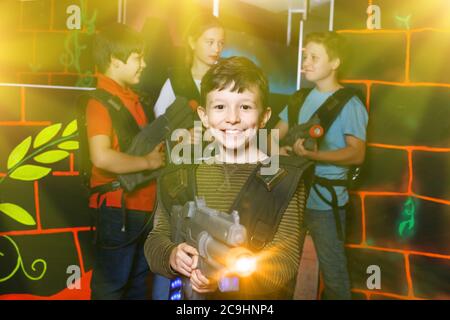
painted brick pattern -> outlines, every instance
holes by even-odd
[[[450,193],[448,185],[450,144],[449,117],[450,85],[446,60],[450,53],[450,26],[445,16],[449,8],[449,2],[444,0],[422,1],[353,0],[336,2],[335,30],[344,36],[353,49],[350,68],[346,71],[344,83],[355,85],[366,85],[366,105],[369,111],[368,148],[362,183],[358,191],[353,192],[353,197],[361,198],[352,213],[360,218],[351,217],[348,226],[348,245],[349,263],[355,297],[360,298],[362,293],[368,299],[449,299],[447,280],[450,273],[450,241],[447,230],[450,220]],[[368,30],[362,14],[371,3],[381,8],[381,30]],[[365,269],[372,264],[380,266],[382,278],[381,290],[369,290],[365,282],[368,276]],[[360,243],[355,243],[360,234]],[[361,12],[352,8],[365,10]]]

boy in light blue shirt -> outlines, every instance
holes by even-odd
[[[362,164],[365,156],[366,129],[368,120],[368,115],[363,103],[354,95],[345,105],[326,133],[319,146],[311,151],[306,149],[303,145],[304,139],[298,139],[293,146],[286,146],[279,149],[281,154],[293,153],[316,161],[315,176],[316,181],[321,178],[332,180],[346,180],[350,166]],[[326,188],[318,184],[314,184],[307,201],[307,207],[305,221],[314,242],[319,260],[319,265],[323,276],[325,288],[325,297],[329,299],[351,299],[350,284],[345,253],[343,235],[338,235],[337,221],[331,205],[332,195]],[[338,81],[338,69],[342,61],[342,45],[338,36],[334,33],[313,33],[306,37],[303,64],[303,71],[307,80],[312,81],[316,85],[306,98],[298,116],[298,124],[306,123],[320,107],[333,93],[342,88]],[[345,218],[345,207],[349,198],[347,188],[343,186],[333,186],[337,199],[341,229],[344,234]],[[280,139],[284,137],[289,129],[288,112],[288,106],[279,114],[280,120],[275,128],[279,129]]]
[[[345,106],[328,130],[320,147],[319,150],[334,150],[341,149],[346,147],[345,135],[351,135],[363,141],[366,141],[366,127],[368,116],[365,108],[360,100],[355,95]],[[318,108],[332,95],[332,92],[321,92],[315,87],[306,99],[298,118],[298,123],[301,124],[307,122]],[[346,179],[349,168],[348,166],[322,162],[316,164],[315,174],[329,179]],[[312,189],[306,207],[317,210],[327,210],[331,208],[319,198],[316,192]],[[345,187],[334,187],[338,197],[339,206],[344,206],[348,201],[348,193]],[[288,124],[288,112],[287,107],[279,114],[280,120]],[[331,196],[322,186],[317,186],[323,195],[331,202]]]

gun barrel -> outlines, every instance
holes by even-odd
[[[211,237],[206,231],[200,237],[198,244],[198,248],[200,255],[204,258],[206,263],[211,267],[206,270],[209,276],[214,276],[218,278],[231,274],[235,274],[241,276],[248,276],[254,272],[256,268],[256,258],[251,251],[243,247],[229,247]],[[220,272],[220,274],[214,275],[214,272]]]
[[[291,146],[299,139],[305,139],[309,140],[308,144],[314,144],[312,139],[316,139],[321,137],[324,133],[324,129],[320,124],[320,120],[316,115],[307,122],[302,124],[298,124],[290,128],[285,138],[282,142],[282,145],[287,145]]]
[[[245,227],[239,223],[239,217],[237,213],[233,213],[232,215],[209,208],[206,205],[204,199],[198,198],[195,203],[191,202],[189,206],[187,215],[191,218],[191,227],[193,235],[199,235],[202,231],[207,230],[210,235],[219,241],[229,246],[237,246],[245,244],[247,237],[247,235]]]

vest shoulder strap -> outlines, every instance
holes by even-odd
[[[171,82],[172,87],[176,96],[182,96],[190,100],[196,100],[198,103],[200,100],[200,93],[193,79],[191,74],[188,69],[184,68],[173,68],[169,73],[169,78]]]
[[[243,225],[245,225],[249,234],[249,241],[248,245],[251,250],[258,251],[265,247],[274,237],[277,230],[283,214],[286,210],[301,180],[311,180],[313,172],[313,162],[303,158],[297,157],[290,157],[280,156],[279,170],[273,175],[263,176],[261,173],[262,165],[258,166],[249,178],[238,195],[231,209],[239,212],[240,218]]]
[[[177,165],[171,164],[166,167],[163,170],[157,181],[157,196],[166,211],[171,212],[173,205],[184,205],[186,202],[195,200],[195,197],[197,193],[196,178],[196,171],[197,165]]]
[[[302,88],[291,95],[288,100],[288,124],[291,129],[294,125],[298,124],[298,117],[301,109],[307,97],[311,91],[313,89],[309,88]]]
[[[140,131],[140,129],[133,116],[127,108],[123,104],[120,98],[102,89],[98,89],[91,92],[89,97],[98,101],[107,108],[109,114],[112,122],[112,126],[116,132],[121,150],[123,151],[127,150],[131,143],[133,139]]]
[[[92,166],[90,159],[90,155],[88,143],[87,130],[86,107],[88,102],[91,97],[89,93],[83,93],[77,97],[76,106],[76,112],[78,128],[79,140],[80,141],[79,148],[79,154],[78,161],[79,173],[82,179],[83,184],[88,190],[90,187],[90,181]]]
[[[316,111],[311,118],[317,115],[323,128],[326,133],[342,110],[352,97],[356,95],[356,91],[350,88],[341,88],[332,94]]]
[[[139,95],[139,100],[143,108],[145,114],[149,123],[155,120],[155,115],[153,109],[153,107],[155,103],[154,98],[148,93],[141,90],[138,90],[134,89],[135,93]]]

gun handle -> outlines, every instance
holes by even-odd
[[[182,297],[186,300],[206,300],[206,296],[195,291],[193,289],[189,278],[183,277],[183,290],[184,296]],[[202,272],[206,274],[206,270],[205,272],[207,266],[203,259],[204,258],[199,257],[198,265],[197,268],[201,270],[202,270]]]
[[[315,143],[316,145],[316,140],[312,138],[306,138],[304,142],[304,146],[306,150],[313,151],[314,149]]]
[[[204,294],[201,294],[193,290],[191,283],[189,278],[184,277],[183,280],[183,300],[206,300],[206,298]]]

